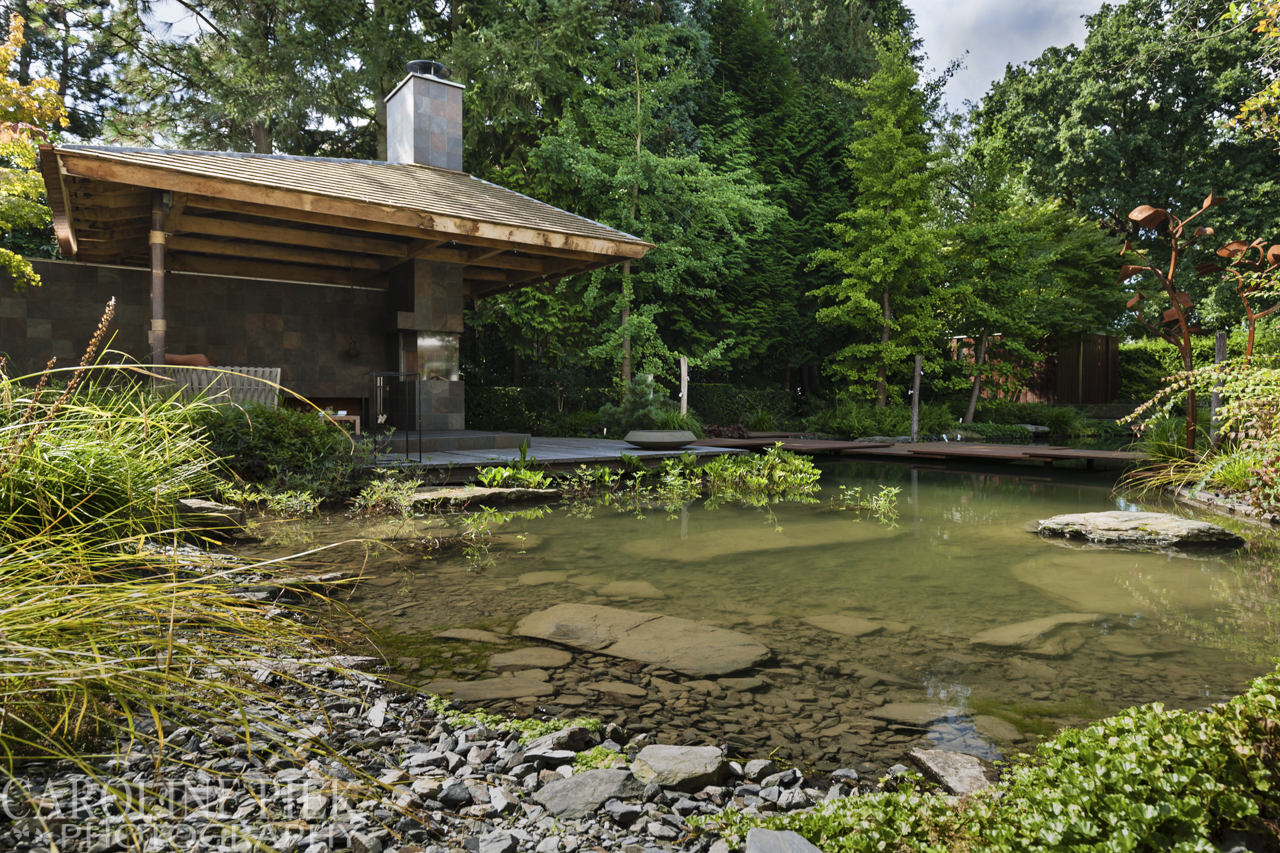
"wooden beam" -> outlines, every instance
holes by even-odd
[[[38,162],[42,177],[46,187],[46,196],[51,209],[54,228],[60,252],[65,258],[75,259],[77,251],[77,240],[72,217],[72,210],[67,187],[67,178],[61,169],[58,157],[52,146],[42,144],[38,149]]]
[[[88,152],[63,150],[58,153],[66,172],[82,177],[184,192],[251,204],[268,205],[317,213],[383,225],[394,225],[418,229],[418,236],[434,236],[465,240],[495,240],[510,247],[529,246],[546,253],[566,250],[630,258],[644,257],[649,245],[507,225],[438,214],[418,209],[230,180],[216,176],[190,174],[171,169],[120,162]],[[366,225],[364,230],[376,230]]]
[[[168,263],[169,270],[224,275],[258,279],[281,280],[320,284],[332,284],[346,286],[387,287],[386,277],[370,281],[365,274],[350,271],[250,260],[216,258],[174,253]]]
[[[108,208],[94,207],[73,203],[74,213],[78,222],[113,222],[131,219],[146,219],[150,214],[151,210],[149,205],[117,208]]]
[[[169,249],[178,252],[220,255],[237,258],[249,258],[305,264],[351,270],[360,269],[379,270],[379,260],[354,254],[323,251],[313,249],[231,242],[179,235],[169,237]]]
[[[508,274],[502,270],[479,267],[469,267],[464,270],[463,277],[464,281],[472,280],[479,281],[497,281],[505,283],[508,279]]]
[[[402,253],[399,257],[385,259],[381,263],[380,268],[382,272],[386,272],[395,267],[410,260],[418,258],[450,241],[439,239],[419,239],[404,245]]]
[[[345,250],[380,255],[391,255],[395,257],[394,263],[403,262],[406,243],[363,237],[353,237],[323,232],[250,223],[184,214],[171,223],[170,231],[177,233],[190,233],[311,247],[322,249]]]
[[[173,233],[172,223],[181,218],[185,209],[187,198],[187,194],[183,193],[172,193],[172,203],[170,209],[166,212],[165,225],[166,232]]]
[[[96,195],[130,194],[138,192],[138,187],[123,183],[113,182],[96,181],[72,177],[71,189],[77,193],[88,193]]]
[[[74,205],[101,208],[114,208],[148,206],[150,196],[149,191],[132,191],[134,188],[129,188],[130,192],[110,194],[94,193],[88,193],[81,191],[74,191],[70,193],[70,200]]]
[[[77,228],[77,239],[82,242],[106,242],[120,240],[126,240],[138,237],[146,237],[150,229],[146,223],[141,225],[109,230],[81,228]]]

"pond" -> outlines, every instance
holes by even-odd
[[[1116,496],[1106,475],[1021,470],[978,475],[859,464],[825,466],[819,503],[754,507],[696,504],[634,511],[559,505],[491,519],[497,532],[489,549],[443,556],[420,543],[458,531],[459,521],[443,517],[370,528],[352,521],[312,525],[294,534],[331,541],[358,535],[399,536],[372,549],[352,544],[317,556],[321,565],[363,569],[364,579],[349,600],[355,612],[383,637],[382,647],[395,669],[413,683],[485,677],[490,655],[537,642],[508,635],[521,618],[561,603],[586,603],[675,616],[746,633],[773,652],[773,659],[722,683],[575,649],[571,664],[532,674],[550,686],[538,699],[483,702],[491,709],[594,716],[676,743],[728,743],[748,757],[775,756],[881,772],[919,742],[995,758],[1058,728],[1152,701],[1174,708],[1199,708],[1239,693],[1250,679],[1270,669],[1280,630],[1268,532],[1235,526],[1252,544],[1238,553],[1145,553],[1072,547],[1028,532],[1033,521],[1060,513],[1150,508]],[[832,511],[826,500],[842,486],[900,487],[897,518],[886,524],[865,513]],[[988,630],[1063,614],[1064,623],[1027,650],[970,642]],[[472,641],[436,638],[439,632],[459,625],[496,632]],[[946,706],[932,720],[901,713],[903,702]],[[278,553],[300,543],[281,540],[247,549],[256,554]],[[853,634],[830,629],[859,624]]]

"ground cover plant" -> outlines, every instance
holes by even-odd
[[[1147,850],[1218,851],[1227,840],[1259,851],[1280,833],[1280,672],[1258,678],[1244,695],[1202,711],[1166,710],[1158,704],[1131,709],[1081,729],[1067,729],[1003,768],[1001,784],[960,801],[925,793],[910,774],[886,782],[883,792],[837,800],[807,813],[764,818],[731,812],[702,823],[739,843],[752,826],[794,830],[829,853],[895,850],[910,851],[1143,851]],[[1246,840],[1231,833],[1250,833]]]

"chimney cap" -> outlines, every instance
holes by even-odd
[[[409,74],[416,74],[426,76],[433,76],[442,80],[448,80],[450,76],[450,69],[442,63],[432,60],[412,60],[406,64],[406,69]]]

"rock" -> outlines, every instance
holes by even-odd
[[[508,638],[489,631],[475,629],[457,628],[440,632],[434,635],[437,639],[456,640],[468,642],[499,643],[505,643]]]
[[[639,752],[632,765],[632,773],[643,783],[652,783],[686,792],[694,792],[710,785],[716,785],[723,779],[726,769],[723,756],[718,748],[665,745],[654,744],[646,747]]]
[[[373,833],[361,833],[357,832],[351,834],[348,839],[351,850],[355,853],[382,853],[383,847],[381,838],[377,835]]]
[[[856,672],[856,676],[861,680],[864,687],[872,687],[878,684],[884,684],[890,686],[909,688],[916,688],[920,687],[920,682],[907,679],[891,674],[873,670],[859,668]]]
[[[744,853],[821,853],[820,849],[795,832],[771,830],[759,828],[753,828],[748,831]]]
[[[804,618],[804,622],[827,631],[848,636],[859,637],[875,634],[884,630],[884,625],[863,618],[845,614],[829,614]]]
[[[461,780],[451,779],[444,784],[436,797],[440,802],[453,809],[460,808],[472,802],[472,792]]]
[[[1106,635],[1098,638],[1102,645],[1113,654],[1124,657],[1131,657],[1162,656],[1174,653],[1176,649],[1172,648],[1162,649],[1153,649],[1145,645],[1141,640],[1135,637],[1122,634],[1120,635]]]
[[[479,853],[515,853],[519,845],[518,839],[512,833],[504,831],[494,831],[480,836],[479,847]]]
[[[984,715],[973,716],[973,723],[978,732],[989,739],[1004,743],[1014,743],[1022,740],[1023,736],[1015,726],[1007,721],[1000,718]]]
[[[218,527],[232,528],[241,527],[246,523],[246,513],[242,508],[201,499],[188,498],[177,500],[177,511],[184,525],[214,529]]]
[[[603,693],[617,693],[623,695],[637,697],[647,697],[647,690],[635,684],[613,681],[579,683],[578,687],[584,688]]]
[[[1243,539],[1218,525],[1161,513],[1112,511],[1108,512],[1069,514],[1056,516],[1038,521],[1038,532],[1043,536],[1054,536],[1086,540],[1092,544],[1113,547],[1176,548],[1216,547],[1223,548],[1235,548],[1245,544]]]
[[[642,812],[641,807],[615,799],[611,799],[604,804],[603,811],[620,826],[628,827],[638,819]]]
[[[581,726],[572,726],[535,739],[527,744],[525,749],[548,749],[582,751],[590,748],[596,744],[596,735],[590,730]]]
[[[613,799],[631,799],[641,796],[645,787],[629,770],[613,769],[584,771],[569,778],[550,782],[535,794],[534,800],[545,807],[556,817],[566,819],[581,819],[594,812],[607,801]]]
[[[534,669],[554,669],[569,665],[572,661],[572,654],[563,650],[544,647],[529,647],[492,655],[489,666],[494,672],[515,672]]]
[[[766,759],[756,759],[747,762],[744,768],[744,774],[747,779],[752,782],[758,782],[767,777],[778,772],[777,765],[772,760]]]
[[[428,683],[423,689],[427,692],[439,695],[446,698],[469,702],[555,695],[556,691],[555,687],[545,681],[522,677],[517,675],[509,678],[493,678],[476,681],[438,680]]]
[[[849,768],[841,768],[831,772],[831,779],[833,783],[842,784],[854,784],[858,782],[860,777],[856,770]]]
[[[761,688],[765,683],[761,678],[755,677],[740,677],[738,678],[721,678],[716,682],[718,686],[726,690],[740,692],[749,692]]]
[[[974,756],[941,750],[929,750],[915,749],[910,751],[909,755],[926,775],[936,781],[953,794],[963,796],[973,793],[991,784],[982,761]]]
[[[533,586],[563,583],[567,582],[568,578],[566,572],[554,571],[541,571],[522,574],[517,578],[518,585]]]
[[[867,717],[901,725],[924,728],[935,721],[963,714],[960,708],[921,703],[891,703],[867,712]]]
[[[562,604],[526,617],[516,626],[518,634],[625,659],[660,665],[672,670],[694,676],[725,675],[753,667],[771,655],[770,650],[747,635],[726,629],[711,627],[680,618],[593,605]]]
[[[1029,649],[1041,644],[1042,639],[1063,627],[1072,625],[1091,624],[1103,618],[1100,614],[1078,613],[1063,613],[992,629],[978,633],[970,639],[970,644],[1005,649]]]
[[[641,581],[616,581],[601,588],[597,591],[598,595],[610,598],[625,598],[666,599],[666,594],[647,582]]]

